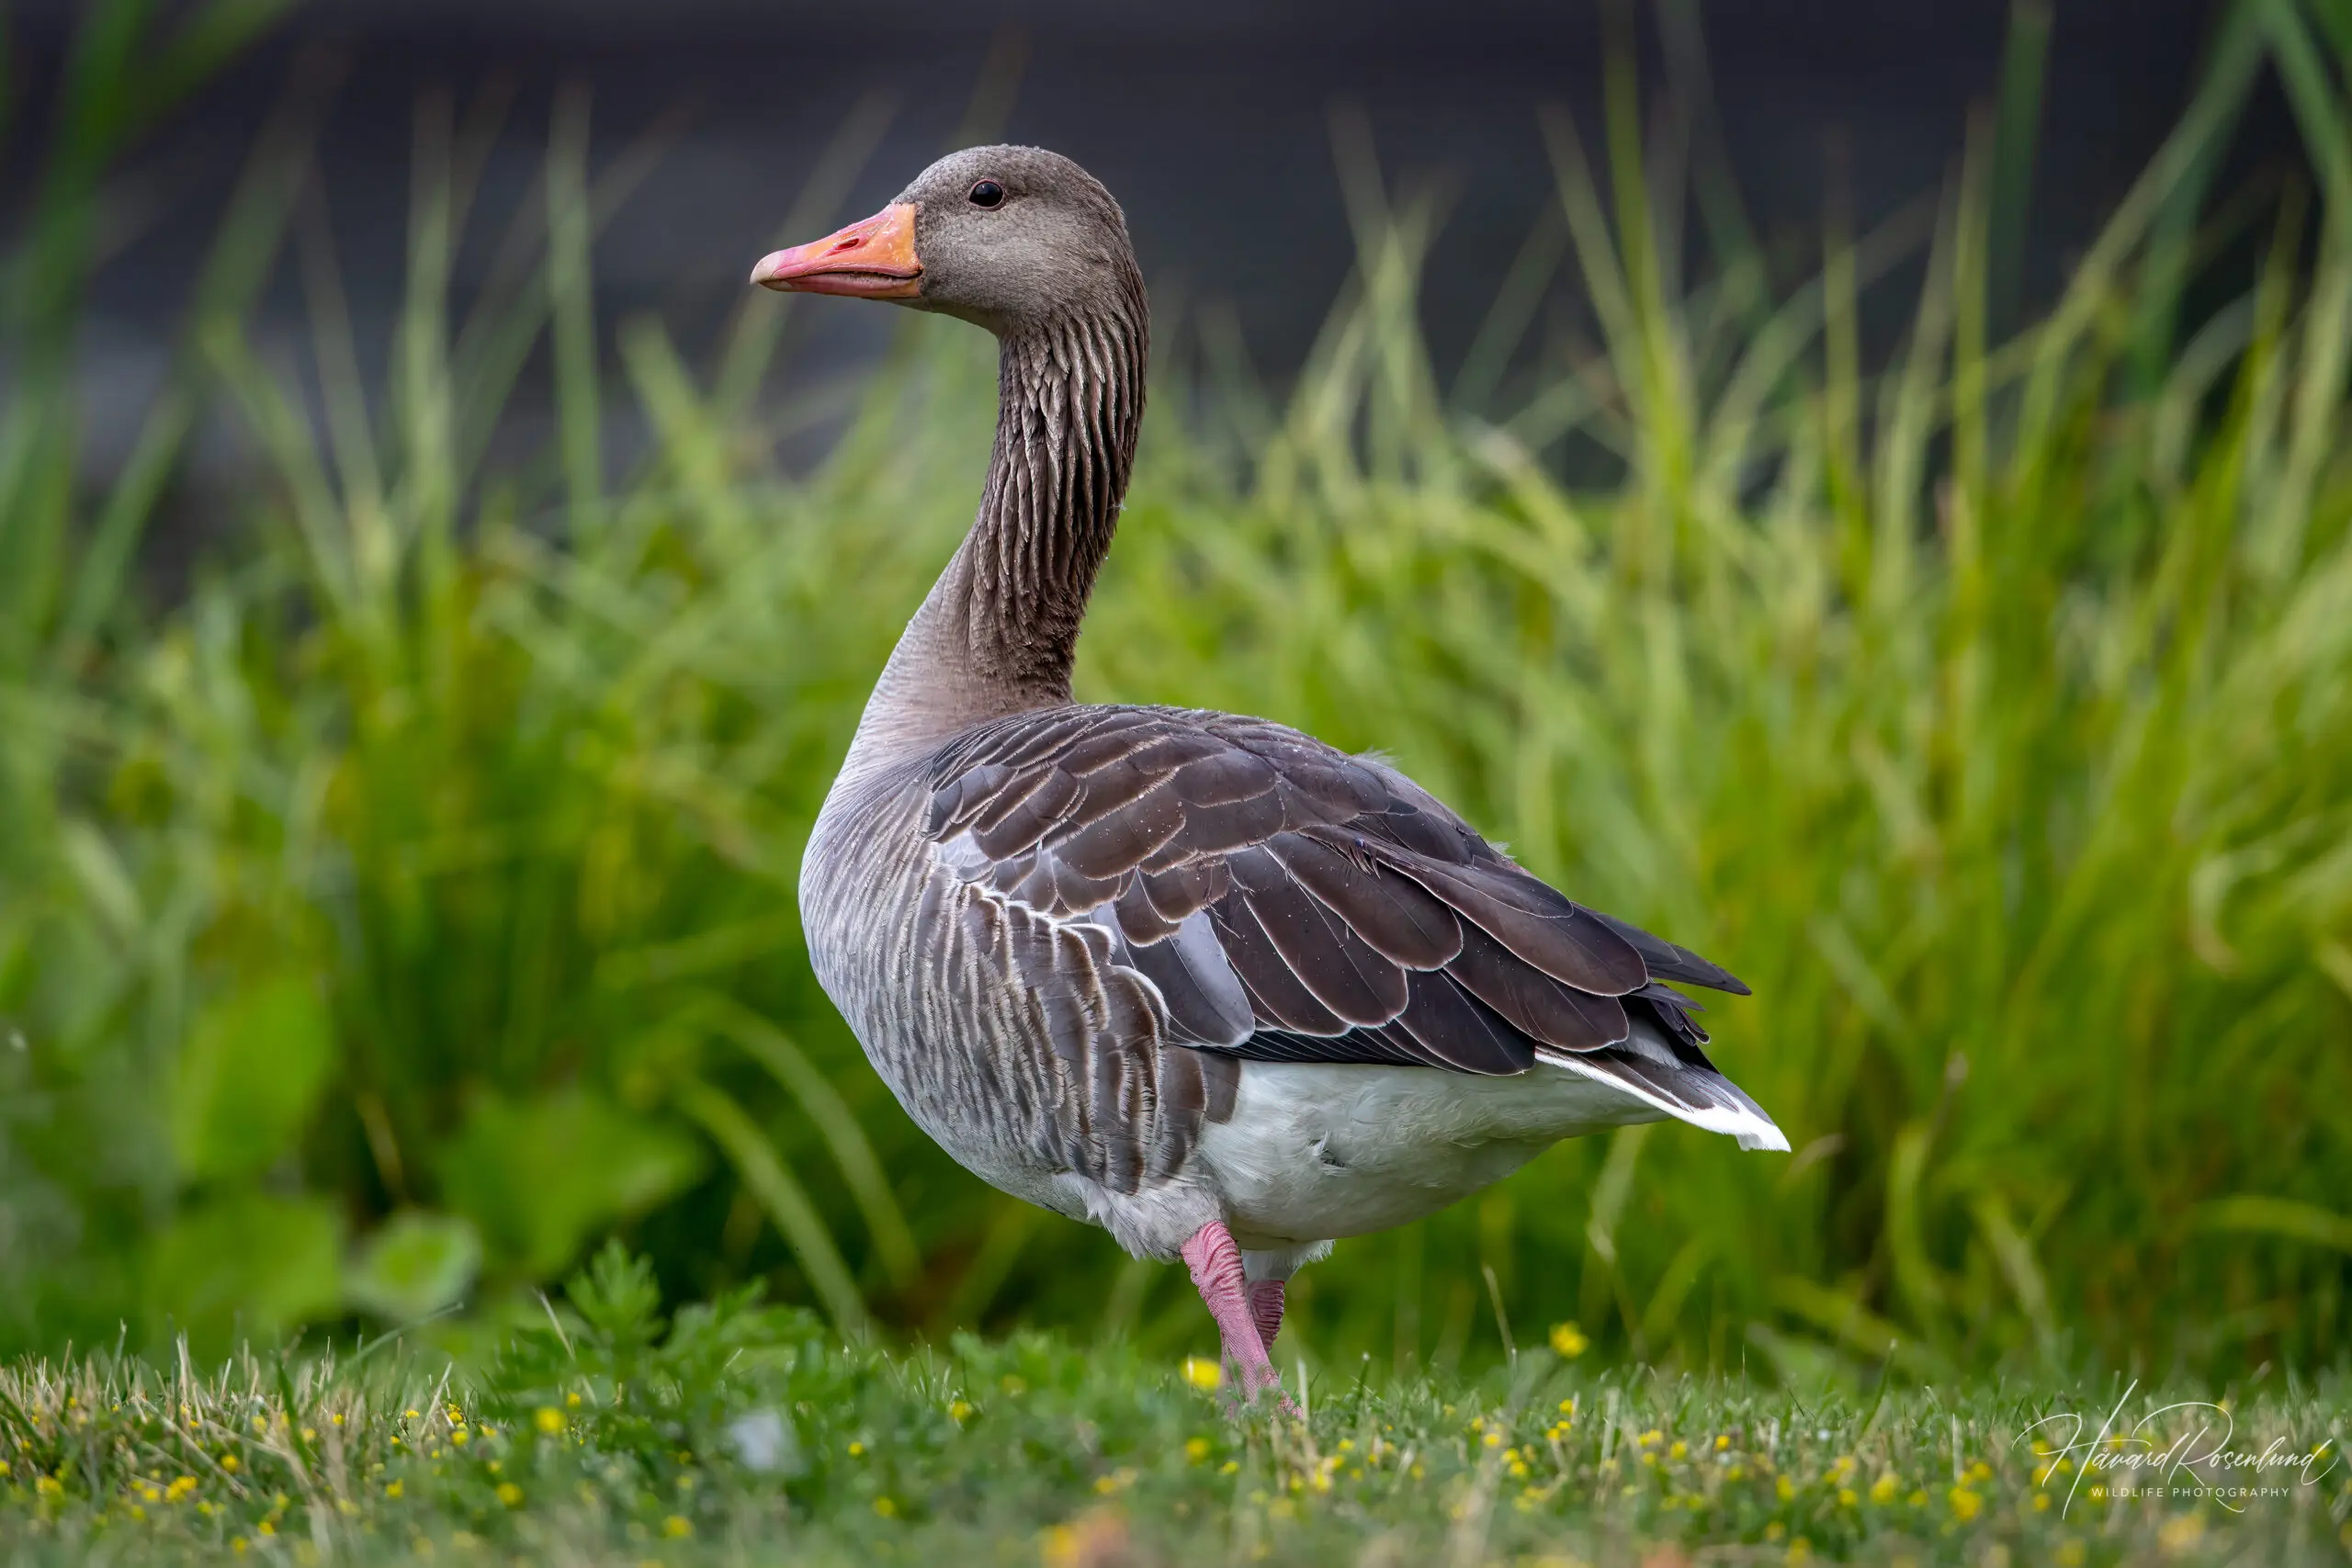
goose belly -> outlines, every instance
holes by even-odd
[[[1198,1156],[1227,1203],[1231,1227],[1244,1247],[1272,1247],[1367,1234],[1416,1221],[1502,1179],[1560,1139],[1621,1125],[1663,1119],[1663,1113],[1616,1089],[1544,1064],[1513,1077],[1476,1077],[1416,1066],[1250,1061],[1243,1066],[1233,1116],[1204,1130]]]

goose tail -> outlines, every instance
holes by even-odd
[[[1690,1016],[1694,1005],[1672,988],[1653,983],[1627,998],[1631,1032],[1625,1039],[1600,1050],[1576,1051],[1539,1048],[1538,1060],[1621,1090],[1677,1120],[1735,1138],[1743,1150],[1787,1152],[1791,1146],[1786,1135],[1755,1100],[1717,1069],[1702,1050],[1707,1036]]]
[[[1681,1063],[1659,1064],[1636,1052],[1616,1047],[1588,1053],[1541,1051],[1538,1060],[1619,1089],[1673,1118],[1706,1130],[1732,1136],[1745,1150],[1788,1152],[1791,1146],[1785,1134],[1748,1094],[1714,1069]]]

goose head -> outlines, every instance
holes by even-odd
[[[934,162],[882,211],[812,243],[773,253],[754,267],[751,282],[771,289],[882,299],[958,317],[1008,338],[1075,317],[1132,313],[1141,288],[1122,211],[1108,191],[1073,161],[1040,148],[1000,144],[964,150]]]

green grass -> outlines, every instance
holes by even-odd
[[[1720,958],[1758,989],[1709,1013],[1720,1060],[1791,1132],[1795,1156],[1764,1159],[1674,1125],[1566,1145],[1481,1199],[1306,1270],[1293,1310],[1318,1388],[1371,1361],[1402,1388],[1504,1363],[1510,1324],[1582,1323],[1602,1359],[1702,1381],[1747,1373],[1852,1403],[1893,1375],[1901,1410],[2008,1408],[1954,1380],[1996,1371],[2043,1390],[2118,1369],[2192,1381],[2343,1365],[2352,1341],[2352,106],[2339,11],[2254,0],[2232,10],[2184,119],[2046,310],[2004,313],[2031,105],[1998,112],[1946,191],[1881,231],[1770,252],[1752,243],[1700,133],[1645,116],[1619,69],[1602,143],[1547,120],[1558,187],[1460,373],[1441,377],[1418,329],[1436,199],[1386,186],[1363,126],[1338,137],[1362,264],[1296,382],[1268,389],[1220,314],[1170,310],[1138,479],[1081,653],[1082,694],[1254,710],[1396,761],[1563,887]],[[857,1340],[1030,1325],[1164,1367],[1204,1324],[1182,1276],[989,1191],[946,1162],[888,1100],[807,972],[793,913],[798,849],[874,671],[972,510],[994,410],[989,344],[956,322],[907,321],[884,363],[849,383],[814,380],[792,354],[805,301],[750,299],[717,344],[681,346],[659,321],[592,319],[593,247],[659,149],[597,150],[571,99],[555,116],[543,198],[492,219],[471,204],[503,100],[419,106],[406,292],[380,385],[364,384],[306,137],[321,90],[299,77],[197,276],[177,369],[128,468],[93,486],[76,466],[70,316],[98,249],[106,173],[156,58],[137,5],[94,6],[67,121],[94,130],[44,190],[0,318],[25,387],[0,419],[0,1349],[112,1343],[207,1359],[312,1325],[369,1332],[466,1304],[494,1323],[618,1227],[682,1301],[761,1280]],[[257,468],[184,596],[153,599],[130,570],[203,420],[241,432]],[[2304,126],[2315,186],[2213,190],[2239,106],[2267,71]],[[881,123],[861,111],[778,231],[825,228]],[[492,451],[519,377],[545,357],[559,425],[544,452]],[[305,342],[257,342],[249,303],[288,270],[312,310]],[[624,405],[653,437],[624,470],[599,421]],[[1900,306],[1901,341],[1865,361],[1866,301]],[[847,423],[818,464],[788,469],[782,438]],[[449,285],[463,243],[494,257],[462,309]],[[1539,308],[1563,270],[1588,318]],[[220,6],[208,49],[262,13]]]
[[[1306,1419],[1233,1414],[1176,1365],[1034,1335],[893,1354],[843,1348],[810,1314],[727,1301],[659,1323],[650,1277],[614,1250],[537,1319],[459,1365],[394,1347],[337,1360],[235,1356],[215,1372],[104,1355],[0,1368],[0,1432],[11,1451],[0,1484],[0,1551],[23,1562],[227,1558],[334,1563],[424,1555],[458,1561],[912,1562],[962,1560],[1066,1568],[1267,1562],[1451,1564],[1685,1562],[1666,1547],[1713,1548],[1709,1561],[1797,1562],[1811,1554],[1882,1562],[2338,1562],[2352,1541],[2352,1482],[2339,1460],[2350,1409],[2339,1381],[2157,1393],[2113,1382],[1886,1390],[1808,1399],[1740,1380],[1592,1370],[1538,1348],[1476,1380],[1320,1375],[1306,1385]],[[2215,1464],[2171,1474],[2155,1496],[2109,1495],[2152,1477],[2114,1464],[2186,1439],[2179,1458],[2272,1453],[2268,1467]],[[2257,1488],[2251,1498],[2186,1495],[2214,1484]]]

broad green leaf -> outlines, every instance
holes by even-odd
[[[305,1125],[334,1066],[332,1023],[312,983],[303,976],[283,975],[253,982],[217,1000],[198,1015],[180,1055],[172,1109],[173,1148],[180,1171],[190,1179],[209,1179],[254,1172],[267,1167],[293,1145]]]
[[[673,1194],[700,1173],[703,1154],[696,1141],[670,1126],[628,1114],[585,1089],[571,1087],[523,1103],[487,1094],[476,1103],[458,1135],[441,1150],[435,1164],[448,1205],[475,1223],[495,1264],[527,1277],[545,1278],[567,1265],[594,1231]]]
[[[148,1250],[145,1292],[151,1323],[157,1329],[185,1330],[200,1352],[218,1352],[240,1338],[266,1340],[312,1319],[336,1312],[341,1303],[342,1219],[334,1202],[323,1199],[286,1199],[245,1190],[225,1196],[185,1213],[154,1236]]]
[[[347,1292],[355,1304],[398,1323],[424,1318],[458,1300],[476,1276],[481,1261],[482,1245],[474,1225],[463,1218],[409,1209],[392,1216],[365,1242],[348,1280]]]

